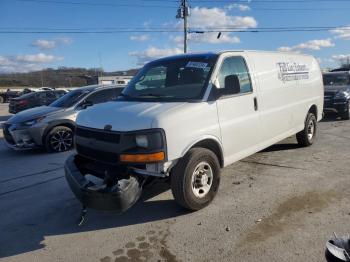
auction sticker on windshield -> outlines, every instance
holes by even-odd
[[[203,69],[207,67],[208,65],[208,63],[198,62],[189,61],[186,66],[187,68],[191,67],[189,68],[198,68]]]

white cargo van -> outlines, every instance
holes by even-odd
[[[78,115],[75,141],[77,153],[68,159],[65,166],[66,178],[74,193],[84,206],[99,209],[114,209],[125,210],[134,204],[140,196],[143,184],[151,177],[170,177],[171,188],[176,201],[185,208],[195,210],[203,208],[212,201],[219,187],[220,177],[220,169],[289,137],[296,134],[297,140],[301,146],[311,146],[315,140],[317,129],[317,122],[322,119],[323,105],[323,84],[321,72],[317,60],[311,56],[273,52],[249,51],[229,51],[218,53],[187,54],[160,59],[147,64],[132,80],[116,101],[93,106]]]

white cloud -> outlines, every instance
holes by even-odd
[[[226,5],[226,9],[230,10],[234,10],[236,9],[240,11],[250,11],[251,9],[248,5],[242,4],[237,4],[233,3],[235,4],[231,4],[227,6]]]
[[[68,45],[72,44],[73,40],[71,38],[67,37],[59,37],[61,38],[56,38],[56,42],[57,44]]]
[[[142,27],[149,28],[152,22],[149,20],[144,22],[143,23],[142,25],[144,26]]]
[[[40,49],[40,50],[44,50],[56,48],[59,45],[69,45],[72,43],[72,39],[67,37],[60,37],[62,38],[57,38],[52,40],[40,39],[35,40],[31,45]]]
[[[40,49],[52,49],[56,47],[56,43],[55,41],[51,41],[42,39],[39,39],[35,41],[32,44],[32,46],[38,47]]]
[[[35,70],[39,70],[41,69],[47,64],[58,61],[61,61],[65,58],[51,55],[48,55],[43,53],[40,53],[36,54],[32,54],[12,56],[0,56],[0,72],[26,72]]]
[[[332,61],[336,61],[342,63],[348,63],[350,60],[350,54],[341,54],[339,55],[333,55],[332,57]]]
[[[144,51],[142,51],[130,52],[129,55],[137,58],[137,64],[139,65],[143,65],[148,62],[158,58],[174,55],[183,53],[183,50],[179,48],[163,48],[165,49],[153,47],[150,47]]]
[[[340,27],[333,30],[331,30],[331,34],[332,33],[336,35],[335,38],[339,39],[350,40],[350,25],[345,27]]]
[[[189,23],[190,27],[195,28],[206,29],[215,27],[216,28],[228,28],[228,27],[233,29],[238,28],[253,28],[257,26],[257,22],[254,17],[248,16],[231,16],[227,14],[226,10],[219,8],[194,7],[196,8],[191,9],[191,15],[189,18]]]
[[[254,17],[248,16],[232,16],[227,13],[227,9],[217,8],[196,7],[191,10],[191,14],[189,18],[189,26],[192,30],[197,31],[220,31],[240,29],[253,28],[257,26],[257,22]],[[189,41],[195,43],[223,44],[221,43],[233,44],[240,43],[240,39],[231,32],[223,32],[220,38],[217,38],[219,32],[205,32],[202,34],[197,34],[193,33],[188,35]],[[178,43],[183,41],[181,37],[173,37],[174,41]],[[178,22],[176,26],[178,28],[182,28],[182,22]]]
[[[48,55],[43,53],[37,53],[39,54],[29,55],[19,55],[15,57],[15,60],[19,62],[32,63],[49,63],[55,61],[61,60],[64,58],[60,57],[57,57],[52,55]]]
[[[331,39],[320,39],[316,40],[311,40],[294,46],[288,47],[290,46],[283,46],[277,49],[280,51],[287,52],[297,52],[297,53],[308,50],[317,51],[322,49],[323,48],[327,48],[334,47],[335,45],[332,41]]]
[[[150,39],[149,35],[132,35],[131,37],[130,35],[130,40],[135,41],[142,42],[146,41]]]

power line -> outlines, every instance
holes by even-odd
[[[265,3],[316,3],[327,2],[331,3],[338,2],[348,2],[349,4],[349,0],[255,0],[251,2],[247,1],[223,0],[216,0],[215,3],[235,3],[246,4]],[[193,0],[190,2],[197,3],[213,3],[213,1],[205,0]]]
[[[350,31],[350,27],[346,26],[341,26],[337,27],[291,27],[251,28],[247,29],[247,28],[220,27],[210,27],[203,29],[189,28],[187,33],[211,33],[215,32],[230,33],[251,33],[292,32],[315,32],[328,31],[337,29],[348,30]],[[115,29],[101,30],[78,30],[74,29],[70,30],[10,30],[0,29],[0,34],[107,34],[130,33],[179,33],[184,31],[180,29],[154,29],[119,29]]]
[[[135,3],[131,4],[129,1],[128,4],[118,3],[119,4],[104,2],[106,3],[93,3],[89,2],[69,1],[45,0],[14,0],[21,2],[28,2],[50,4],[75,5],[81,6],[82,5],[98,7],[103,7],[107,6],[112,7],[135,7],[158,8],[176,8],[176,6],[164,5],[147,5]],[[334,1],[326,0],[311,0],[307,1],[295,0],[287,0],[283,1],[279,0],[259,0],[261,1],[255,0],[254,2],[240,1],[229,1],[219,0],[215,2],[228,3],[244,3],[248,4],[257,3],[272,3],[287,2],[294,3],[292,2],[298,3],[302,2],[306,3],[323,2],[350,2],[349,0],[332,0]],[[314,11],[324,11],[337,10],[341,11],[350,10],[350,8],[289,8],[259,8],[254,7],[252,11]],[[152,3],[153,2],[172,3],[178,1],[148,0],[149,1],[143,0],[137,0],[143,2],[148,2]],[[197,3],[212,3],[212,1],[208,1],[204,0],[202,1],[196,0],[191,1]]]
[[[92,30],[113,30],[136,31],[151,31],[155,30],[162,31],[168,31],[166,30],[172,31],[176,30],[181,32],[181,29],[172,27],[165,27],[160,26],[156,27],[146,27],[148,28],[142,27],[90,27],[68,28],[59,28],[37,27],[0,27],[0,30],[8,29],[17,30],[32,30],[30,31],[36,30],[57,31],[64,30],[68,31],[73,30],[77,31]],[[350,31],[350,25],[334,25],[332,26],[300,26],[278,27],[257,27],[253,29],[256,30],[283,29],[325,29],[327,30],[340,28],[349,29]],[[239,30],[249,29],[245,27],[225,26],[206,26],[201,29],[241,29]],[[200,27],[191,27],[194,28],[202,28]]]
[[[176,8],[176,6],[164,5],[154,5],[134,4],[125,4],[105,3],[93,3],[89,2],[69,1],[65,1],[47,0],[17,0],[15,1],[22,2],[32,2],[37,3],[56,4],[71,5],[75,5],[82,6],[82,5],[98,7],[99,6],[121,7],[135,7],[162,8]]]
[[[254,7],[253,9],[252,7],[252,11],[317,11],[315,12],[320,11],[346,11],[350,10],[350,8],[258,8]]]

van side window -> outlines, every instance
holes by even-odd
[[[245,93],[252,92],[252,86],[249,73],[244,59],[243,57],[236,56],[238,57],[232,57],[226,58],[222,64],[218,77],[219,83],[221,88],[224,88],[225,84],[225,77],[229,75],[237,75],[239,79],[241,90],[240,94],[241,93]]]

